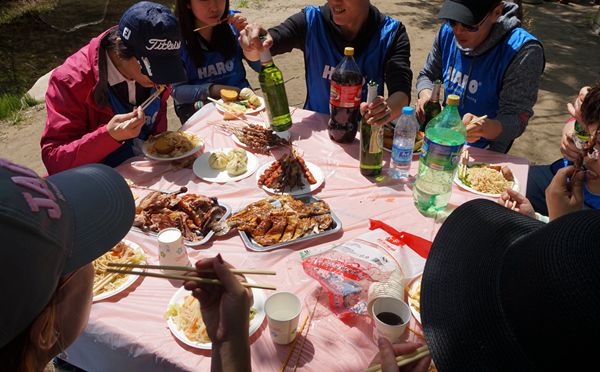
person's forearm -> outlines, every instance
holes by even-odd
[[[393,120],[400,116],[403,107],[410,105],[410,97],[405,93],[399,91],[394,93],[387,98],[388,105],[391,110],[391,119]]]
[[[423,67],[418,76],[416,86],[417,96],[419,97],[421,91],[426,89],[431,90],[433,89],[433,82],[438,79],[443,79],[442,57],[442,53],[440,49],[438,40],[439,36],[439,31],[434,40],[434,42]]]
[[[209,83],[205,84],[194,85],[188,84],[180,84],[182,85],[175,84],[173,87],[172,96],[176,103],[181,104],[190,104],[199,101],[205,101],[209,94],[209,89],[212,84]]]
[[[228,341],[217,344],[213,344],[212,350],[211,371],[214,372],[251,372],[251,361],[248,334],[237,337],[232,337],[232,341]]]
[[[513,114],[514,115],[499,115],[493,120],[488,119],[487,121],[498,123],[502,129],[500,133],[496,136],[486,136],[487,139],[493,141],[490,146],[490,150],[500,152],[506,152],[514,139],[521,135],[525,129],[525,126],[517,115]]]

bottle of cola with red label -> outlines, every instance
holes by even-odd
[[[361,92],[364,79],[360,70],[353,57],[354,53],[354,48],[346,47],[344,51],[344,57],[340,63],[336,66],[331,78],[330,87],[330,118],[328,122],[328,132],[331,139],[337,142],[344,143],[350,143],[355,139],[360,121],[360,112]]]

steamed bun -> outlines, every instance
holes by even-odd
[[[208,163],[211,168],[214,169],[218,170],[222,170],[226,169],[230,159],[228,155],[223,152],[212,152],[208,160]]]
[[[247,161],[243,161],[239,159],[235,158],[234,158],[227,164],[226,168],[229,176],[237,176],[242,174],[246,172],[247,170]]]

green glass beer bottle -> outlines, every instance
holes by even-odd
[[[425,118],[423,124],[422,122],[419,130],[424,133],[427,123],[436,116],[441,113],[442,109],[441,105],[439,101],[442,82],[439,80],[434,81],[434,87],[429,101],[425,104],[424,109],[424,114]]]
[[[259,82],[264,95],[267,111],[269,123],[274,131],[279,132],[286,131],[292,126],[292,122],[283,77],[281,72],[273,62],[271,54],[269,50],[265,49],[260,55],[262,67],[259,76]]]
[[[573,132],[572,138],[577,148],[581,150],[586,146],[590,136],[585,127],[583,126],[576,120],[574,124],[574,134]]]
[[[376,177],[382,174],[383,146],[383,126],[372,126],[363,118],[361,119],[360,130],[360,170],[361,174],[367,177]],[[377,96],[377,92],[378,84],[373,81],[368,82],[367,103],[368,104],[372,103]]]

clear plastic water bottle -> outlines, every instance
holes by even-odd
[[[432,216],[445,208],[450,199],[454,174],[466,137],[466,130],[458,110],[458,105],[461,98],[456,95],[449,95],[444,110],[427,124],[419,165],[419,169],[413,189],[413,196],[414,204],[421,213],[427,216]]]
[[[395,125],[389,175],[395,179],[404,179],[408,178],[411,165],[414,144],[419,125],[412,107],[404,107],[402,111],[402,115],[397,121]]]

